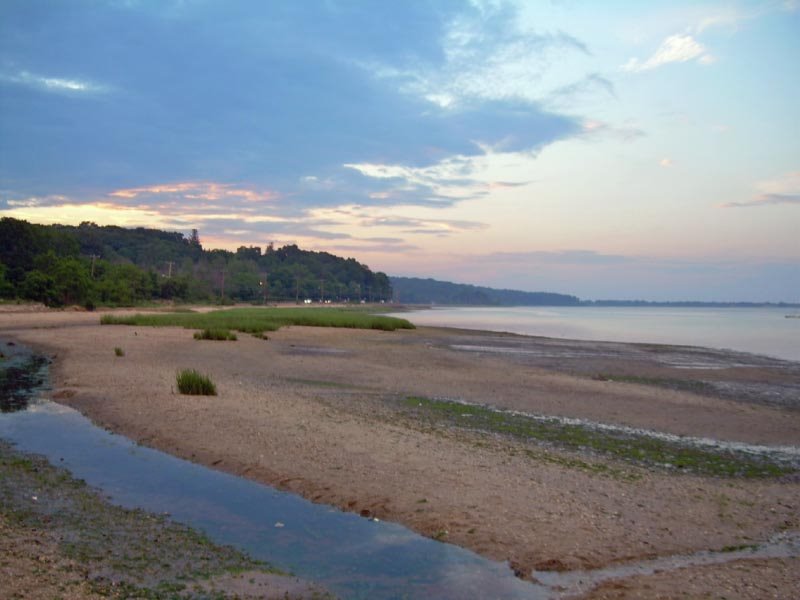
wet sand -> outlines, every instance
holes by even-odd
[[[765,479],[721,478],[681,474],[528,443],[501,436],[423,423],[396,409],[398,399],[414,396],[475,402],[532,413],[584,419],[691,436],[766,445],[800,445],[800,364],[749,355],[681,347],[572,341],[435,328],[388,332],[289,327],[270,334],[267,341],[240,334],[238,342],[195,342],[190,330],[100,326],[98,314],[74,312],[0,313],[0,333],[54,355],[52,398],[80,409],[99,424],[161,450],[369,516],[403,523],[415,530],[510,563],[523,577],[538,571],[604,568],[648,559],[764,542],[778,532],[800,532],[799,478]],[[792,597],[800,588],[798,557],[691,567],[605,583],[587,594],[599,597],[637,597],[657,589],[660,597],[721,596],[720,589],[736,590],[737,597]],[[175,372],[182,368],[195,368],[210,375],[220,391],[217,397],[185,397],[174,391]],[[123,348],[125,357],[115,357],[114,347]]]

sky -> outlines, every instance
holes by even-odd
[[[39,223],[95,223],[159,228],[188,234],[195,227],[205,248],[295,244],[352,258],[390,275],[425,277],[503,288],[570,293],[585,299],[800,301],[800,1],[636,2],[447,0],[394,2],[343,0],[296,1],[174,0],[0,0],[0,214]]]

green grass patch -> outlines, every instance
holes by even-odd
[[[120,347],[115,347],[114,350],[115,356],[119,357],[123,357],[125,354],[124,350]]]
[[[758,545],[751,543],[749,544],[727,545],[722,548],[719,552],[726,553],[738,552],[747,550],[754,551],[758,549]]]
[[[178,326],[193,329],[233,330],[260,336],[266,331],[274,331],[282,327],[291,325],[304,326],[373,329],[392,331],[399,329],[413,329],[414,325],[404,319],[368,314],[362,311],[337,308],[249,308],[220,310],[203,313],[180,313],[138,314],[130,316],[102,315],[101,324],[106,325],[112,324],[140,326]]]
[[[226,329],[206,329],[194,333],[194,339],[201,340],[230,341],[236,341],[238,336],[234,333]]]
[[[581,450],[633,463],[668,468],[674,471],[726,477],[773,477],[795,472],[792,468],[766,457],[720,449],[700,448],[644,435],[637,435],[622,431],[602,430],[587,425],[566,423],[554,418],[530,416],[483,406],[452,401],[415,397],[408,397],[403,402],[404,408],[418,417],[437,423],[478,431],[506,435],[520,440],[549,444],[570,450]]]
[[[197,371],[193,369],[185,369],[177,373],[176,379],[178,389],[182,394],[193,395],[217,395],[216,387],[209,377],[201,374]]]

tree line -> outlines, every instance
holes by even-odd
[[[0,298],[39,301],[51,306],[86,305],[127,306],[160,300],[227,303],[238,302],[265,303],[281,301],[334,301],[338,302],[385,301],[392,299],[392,288],[388,277],[350,258],[345,259],[326,252],[305,251],[292,244],[275,249],[271,243],[263,248],[256,246],[241,246],[234,252],[218,249],[204,250],[197,229],[190,235],[145,228],[131,229],[85,222],[77,226],[33,224],[6,216],[0,220]]]
[[[576,306],[582,302],[576,296],[547,292],[529,292],[517,290],[499,289],[428,279],[405,277],[390,277],[397,301],[405,303],[420,304],[467,305],[478,306]]]

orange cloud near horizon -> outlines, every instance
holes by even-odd
[[[266,202],[276,200],[282,196],[274,190],[257,191],[245,188],[239,188],[232,184],[227,184],[205,181],[191,181],[116,190],[107,195],[118,198],[133,199],[143,195],[154,195],[179,194],[188,199],[217,201],[223,199],[237,198],[249,202]]]

